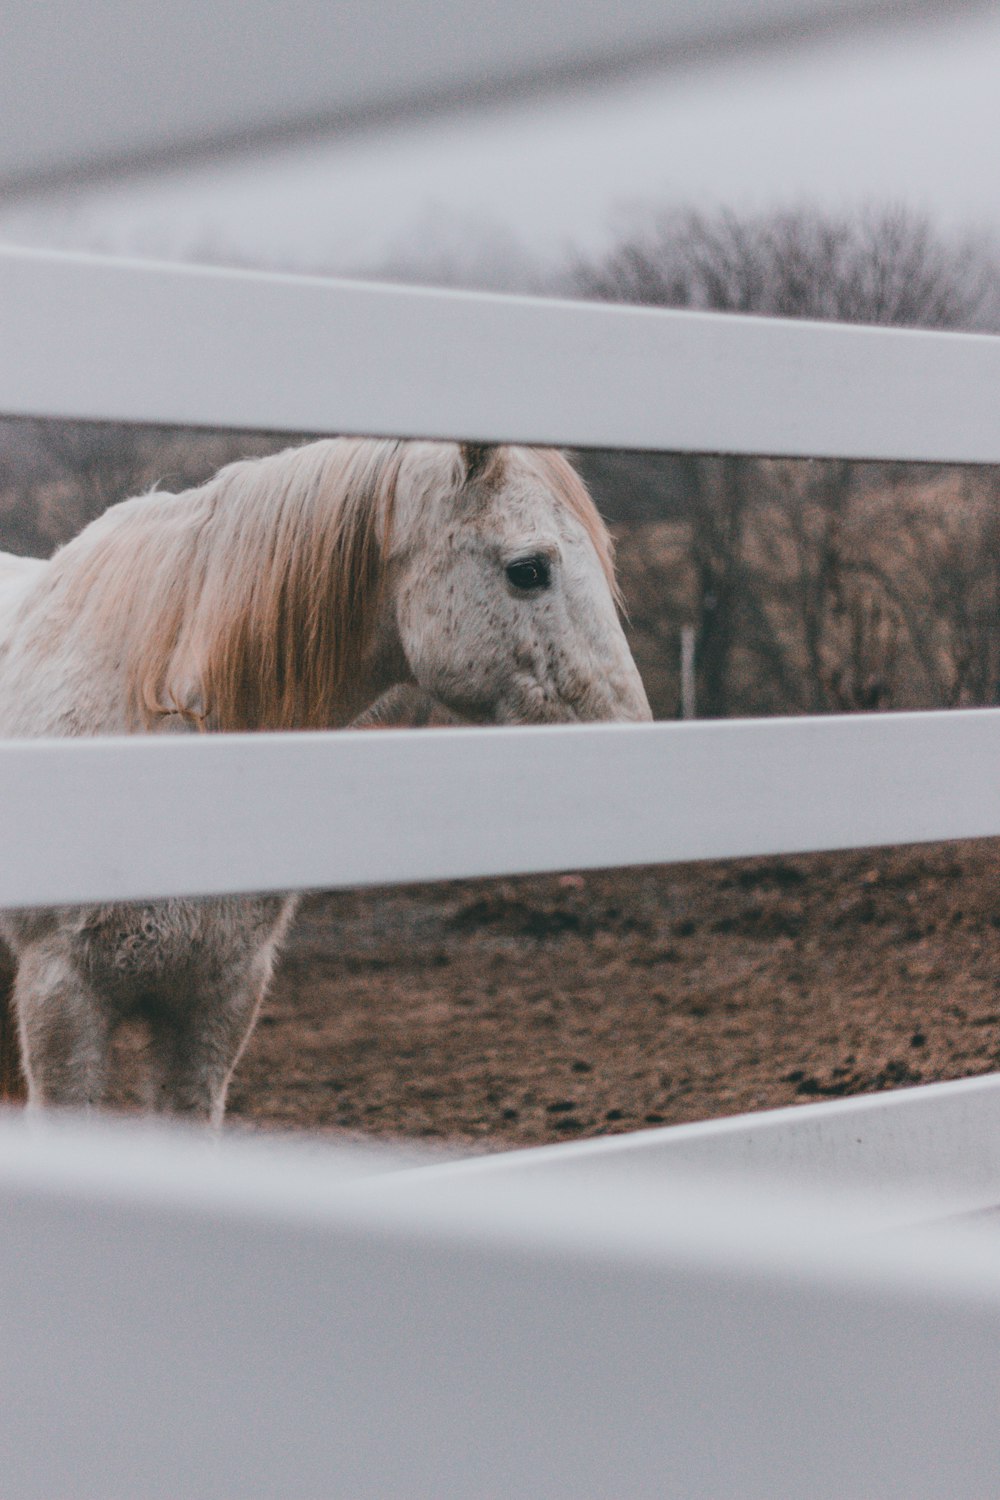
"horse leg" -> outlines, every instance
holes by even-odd
[[[204,1121],[217,1128],[221,1126],[230,1079],[254,1026],[270,973],[270,964],[265,975],[244,974],[242,982],[228,986],[223,998],[216,994],[184,1014],[161,1017],[152,1023],[152,1066],[158,1081],[158,1107],[170,1113]]]
[[[97,995],[84,983],[73,964],[51,944],[27,949],[21,956],[14,988],[14,999],[19,1021],[29,1106],[96,1107],[101,1101],[106,1086],[110,1032],[108,1013]]]

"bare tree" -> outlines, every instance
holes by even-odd
[[[1000,509],[997,479],[993,470],[965,470],[951,476],[949,483],[928,487],[899,485],[893,495],[882,497],[888,520],[879,543],[868,549],[858,565],[905,626],[912,665],[921,680],[921,701],[939,707],[996,704],[1000,699]]]
[[[0,419],[0,549],[32,555],[46,555],[114,503],[157,486],[177,490],[203,482],[222,465],[239,457],[258,456],[304,439],[308,434],[251,434],[129,424],[26,419]]]
[[[926,220],[900,209],[835,218],[805,211],[752,216],[656,214],[634,228],[599,261],[576,261],[563,284],[578,295],[628,303],[903,326],[978,329],[1000,327],[1000,273],[991,246],[972,240],[951,243],[935,233]],[[859,653],[864,591],[850,576],[856,562],[844,550],[845,519],[857,487],[887,480],[886,466],[827,462],[784,466],[753,459],[662,455],[661,489],[673,497],[682,492],[691,530],[692,560],[702,588],[694,620],[698,630],[700,711],[713,716],[745,707],[747,694],[734,677],[751,650],[787,707],[814,711],[841,706],[855,667],[838,676],[828,660],[832,641],[847,647],[846,618],[855,612],[854,653]],[[785,585],[796,608],[791,620],[786,599],[782,629],[763,602],[761,575],[750,534],[764,512],[778,518],[785,552]],[[858,680],[852,695],[866,701],[878,693]],[[881,617],[871,642],[887,634]],[[648,486],[649,455],[642,457]]]
[[[579,294],[609,301],[858,323],[937,328],[992,329],[1000,325],[1000,297],[994,248],[980,238],[949,241],[935,232],[927,219],[901,208],[832,217],[806,210],[744,216],[726,211],[714,216],[686,213],[659,213],[636,225],[607,256],[596,262],[577,261],[568,272],[568,284]]]

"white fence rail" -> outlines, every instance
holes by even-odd
[[[874,1202],[831,1187],[820,1169],[790,1195],[750,1172],[672,1169],[666,1130],[658,1170],[621,1152],[602,1162],[513,1162],[423,1169],[293,1144],[230,1141],[215,1151],[165,1131],[76,1125],[34,1134],[0,1120],[0,1449],[4,1500],[184,1500],[345,1496],[355,1500],[664,1500],[870,1500],[983,1500],[997,1491],[1000,1282],[995,1233],[973,1221],[931,1228],[921,1180],[900,1200],[882,1185]],[[866,1111],[853,1103],[837,1111],[847,1135],[864,1136]],[[979,1129],[996,1124],[996,1088],[980,1091]],[[898,1099],[885,1134],[913,1124]]]
[[[384,286],[237,271],[174,266],[0,248],[0,411],[10,414],[308,432],[507,441],[594,447],[967,463],[1000,462],[1000,339],[979,335],[864,327]]]
[[[1000,709],[963,712],[642,726],[370,732],[1,744],[0,757],[3,818],[0,906],[16,906],[249,890],[318,888],[879,845],[1000,834]]]
[[[640,67],[682,62],[714,49],[762,39],[785,40],[815,29],[870,18],[953,10],[964,0],[764,0],[620,0],[612,9],[565,0],[454,0],[283,0],[279,14],[268,0],[175,0],[168,6],[145,0],[49,0],[42,26],[29,8],[7,2],[0,23],[5,68],[0,110],[0,187],[8,191],[87,172],[121,172],[213,150],[244,150],[300,133],[362,124],[405,113]]]

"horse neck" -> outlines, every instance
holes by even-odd
[[[337,696],[334,715],[325,727],[332,728],[347,727],[369,710],[390,690],[405,685],[413,685],[415,681],[404,652],[396,624],[394,602],[388,589],[365,651],[353,662]]]
[[[11,564],[7,585],[0,579],[0,624],[16,611],[4,607],[28,593],[27,609],[18,609],[7,648],[0,638],[0,728],[10,733],[113,734],[145,730],[343,727],[371,706],[390,686],[411,680],[398,637],[391,580],[385,578],[371,627],[359,637],[333,690],[324,697],[321,721],[307,713],[299,719],[260,711],[262,683],[254,658],[255,643],[267,638],[267,619],[232,634],[229,684],[247,682],[247,714],[240,714],[239,694],[230,693],[230,711],[220,720],[200,700],[200,664],[211,656],[211,631],[185,633],[192,617],[166,608],[171,577],[182,580],[197,571],[194,551],[173,550],[180,534],[192,536],[205,519],[200,491],[176,496],[152,495],[115,507],[62,551],[56,564]],[[144,640],[153,649],[147,660],[152,681],[166,685],[164,698],[147,719],[129,693],[130,645],[142,654]],[[218,592],[226,577],[217,573],[210,583]],[[197,606],[197,594],[191,594],[183,610]],[[141,566],[141,549],[147,549],[148,566]],[[309,705],[308,690],[300,698]]]
[[[405,671],[388,583],[378,567],[373,586],[371,569],[378,557],[369,549],[341,551],[340,542],[322,543],[323,529],[307,512],[258,509],[247,515],[220,513],[209,519],[210,542],[192,554],[193,573],[199,581],[176,616],[154,610],[159,636],[178,642],[169,665],[153,646],[154,678],[169,683],[161,709],[174,702],[183,720],[214,730],[341,728],[369,706]],[[349,527],[347,537],[365,534]],[[171,599],[169,578],[164,598]]]

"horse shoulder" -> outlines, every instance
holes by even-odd
[[[16,612],[35,584],[43,575],[48,567],[47,560],[26,557],[0,552],[0,644],[2,644],[8,632],[13,626]]]
[[[24,592],[30,584],[38,579],[48,566],[47,560],[0,552],[0,598],[5,597],[8,592]]]

